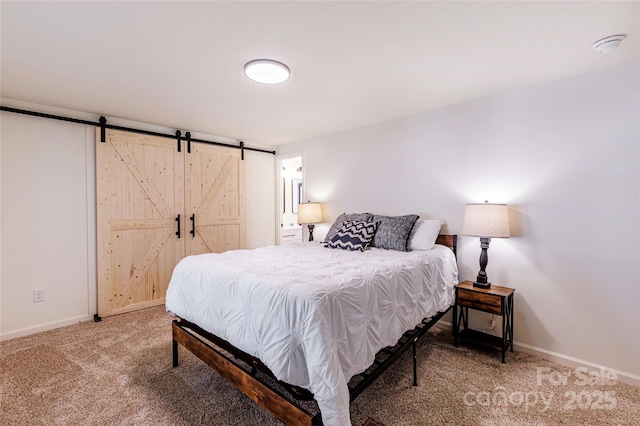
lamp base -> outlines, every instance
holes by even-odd
[[[488,289],[491,287],[491,283],[487,282],[488,283],[483,283],[475,281],[473,283],[473,287],[476,287],[484,289]]]
[[[491,283],[488,281],[488,277],[485,270],[488,262],[488,256],[487,251],[489,247],[490,242],[490,238],[486,238],[482,237],[484,238],[480,238],[481,247],[481,251],[479,263],[481,268],[477,276],[476,281],[473,282],[473,286],[478,288],[487,289],[491,287]]]

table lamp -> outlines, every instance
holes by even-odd
[[[485,201],[485,203],[471,204],[467,204],[465,207],[463,230],[463,235],[475,236],[480,237],[481,251],[479,262],[480,268],[476,281],[472,282],[474,287],[486,288],[490,288],[491,284],[485,270],[488,263],[488,256],[487,251],[490,244],[491,238],[507,238],[510,236],[508,214],[508,208],[506,204],[493,204]]]
[[[322,208],[321,203],[313,202],[309,202],[305,203],[300,203],[298,206],[298,224],[308,224],[309,234],[309,241],[313,241],[313,234],[314,224],[321,223],[323,222]]]

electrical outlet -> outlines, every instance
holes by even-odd
[[[38,302],[42,302],[45,301],[45,290],[43,289],[34,289],[33,292],[33,301],[34,303]]]
[[[491,322],[491,326],[494,327],[496,326],[496,320],[492,318]]]

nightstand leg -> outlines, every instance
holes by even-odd
[[[509,323],[508,316],[509,318],[508,312],[507,312],[503,319],[502,324],[502,363],[505,363],[505,354],[507,346],[508,330],[508,321]],[[507,305],[508,307],[508,302]]]
[[[453,325],[454,343],[455,347],[458,347],[458,335],[459,329],[458,331],[459,326],[458,319],[458,307],[456,302],[453,307]]]
[[[468,307],[464,307],[461,311],[461,315],[464,328],[464,330],[467,330],[468,328]]]
[[[509,303],[510,331],[509,335],[510,341],[510,349],[513,354],[514,349],[513,347],[514,343],[513,332],[514,323],[513,316],[513,296],[512,294],[509,298]]]
[[[506,299],[505,310],[503,319],[502,334],[503,338],[502,357],[502,362],[505,363],[505,353],[508,348],[513,352],[513,294]]]
[[[462,325],[465,331],[468,327],[468,308],[464,307],[459,308],[461,309],[457,313],[457,305],[454,305],[454,337],[455,335],[454,343],[457,348],[458,344],[458,336],[460,332],[460,326]]]

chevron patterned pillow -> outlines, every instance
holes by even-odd
[[[339,229],[337,233],[332,237],[330,241],[326,243],[325,247],[354,251],[364,251],[373,239],[379,222],[353,221],[345,221]]]
[[[339,216],[335,220],[328,232],[325,238],[324,242],[327,243],[332,239],[345,221],[370,221],[373,215],[370,213],[352,213],[348,214],[344,213]]]

